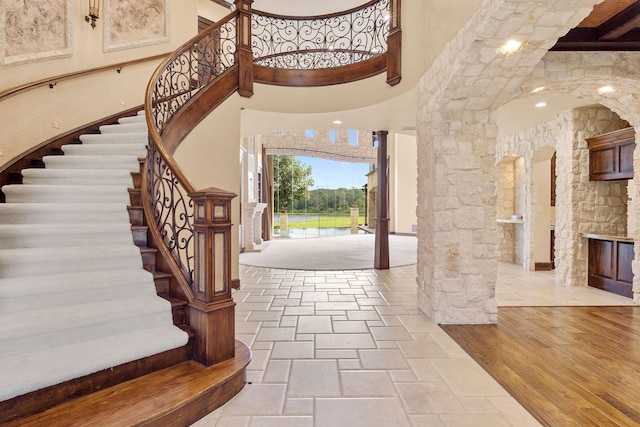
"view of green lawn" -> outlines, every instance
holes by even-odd
[[[351,227],[351,220],[350,216],[331,216],[323,217],[313,216],[312,218],[300,221],[294,221],[288,222],[288,229],[301,228],[318,228]],[[364,216],[359,216],[359,224],[364,224]],[[275,229],[280,227],[280,222],[275,220],[274,225]]]

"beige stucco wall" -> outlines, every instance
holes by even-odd
[[[240,187],[240,111],[239,96],[235,94],[217,108],[194,129],[181,144],[173,156],[197,189],[215,187],[238,194]],[[239,253],[239,236],[240,200],[237,196],[232,203],[232,220],[233,224],[232,253]],[[238,279],[238,257],[232,257],[232,279]]]
[[[231,11],[227,8],[210,0],[197,0],[198,15],[203,17],[211,21],[216,22],[227,15]]]
[[[534,268],[536,263],[546,263],[550,262],[550,229],[551,218],[550,207],[551,185],[550,173],[551,169],[551,163],[550,159],[533,159],[531,163],[532,187],[532,196],[535,200],[536,213],[531,228],[533,239],[532,263]]]
[[[143,104],[145,88],[152,73],[159,61],[147,64],[124,67],[119,74],[114,70],[58,83],[53,88],[43,87],[8,99],[0,103],[0,116],[5,125],[0,127],[0,164],[4,164],[15,156],[49,138],[97,119]],[[71,56],[54,59],[43,59],[30,62],[0,65],[0,91],[49,77],[160,54],[171,52],[195,34],[197,27],[197,0],[170,1],[170,42],[104,52],[104,19],[99,19],[94,30],[84,19],[87,5],[85,1],[73,0],[71,17],[72,51]]]
[[[415,136],[396,134],[390,134],[388,151],[390,155],[389,174],[389,190],[390,194],[389,207],[390,220],[389,231],[393,233],[404,234],[414,234],[417,222],[416,212],[417,198],[417,148]]]

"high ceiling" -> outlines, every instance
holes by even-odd
[[[595,6],[591,14],[559,40],[552,50],[576,51],[640,50],[640,0],[606,0]],[[324,128],[334,119],[339,118],[346,123],[342,126],[357,127],[371,120],[375,122],[375,116],[391,115],[388,107],[382,104],[358,110],[330,113],[308,114],[292,114],[245,111],[251,118],[248,122],[263,125],[254,127],[249,125],[243,132],[264,131],[273,127],[275,123],[294,129]],[[549,94],[536,95],[526,99],[514,101],[498,110],[500,134],[505,134],[553,119],[559,112],[584,105],[584,101],[571,97]],[[352,8],[366,2],[366,0],[254,0],[253,8],[277,14],[297,16],[319,15]],[[397,129],[411,133],[415,126],[414,95],[407,94],[399,98],[401,102],[388,102],[395,116],[403,117],[411,123],[405,123]],[[544,102],[548,105],[543,108],[534,108],[538,102]],[[231,2],[226,0],[211,0],[217,2]]]

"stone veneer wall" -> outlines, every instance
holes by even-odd
[[[509,219],[515,212],[515,183],[514,160],[510,157],[497,162],[497,169],[496,216],[500,219]],[[497,257],[499,261],[511,263],[515,261],[514,245],[515,239],[515,224],[511,223],[501,223],[497,225],[498,239]]]
[[[527,164],[525,175],[530,177],[531,163],[535,152],[546,146],[555,147],[557,152],[556,167],[556,212],[555,245],[556,283],[575,286],[586,286],[587,268],[587,252],[586,241],[578,234],[588,232],[610,234],[626,234],[626,181],[610,182],[599,182],[589,181],[588,149],[585,138],[625,127],[629,124],[607,108],[580,108],[560,114],[556,119],[499,139],[497,149],[497,158],[510,158],[521,155]],[[532,180],[528,178],[522,187],[529,202],[526,206],[523,241],[525,269],[532,269],[534,236],[531,230],[535,219],[537,201]]]
[[[330,130],[315,130],[315,138],[309,138],[304,131],[279,132],[262,135],[262,144],[268,155],[284,155],[317,157],[331,160],[361,163],[377,163],[377,147],[373,147],[371,131],[357,131],[357,145],[350,145],[349,130],[339,128],[336,132],[335,142],[330,142]]]
[[[495,288],[497,273],[497,245],[495,193],[496,178],[495,153],[497,134],[496,108],[521,94],[523,82],[558,38],[580,22],[598,1],[582,0],[550,1],[484,0],[470,21],[443,50],[419,83],[417,136],[418,140],[418,305],[427,316],[439,323],[494,323],[497,319]],[[509,38],[527,40],[527,45],[521,51],[508,55],[499,54],[498,49]]]
[[[530,205],[530,193],[525,190],[525,185],[531,169],[525,166],[525,158],[519,157],[514,160],[514,175],[515,179],[514,192],[514,213],[523,217],[527,214],[526,210]],[[514,262],[518,264],[524,265],[526,257],[524,248],[525,230],[524,224],[516,224],[514,228]]]
[[[587,265],[588,261],[587,240],[581,237],[579,233],[626,234],[626,181],[610,182],[601,182],[589,181],[588,147],[585,138],[627,127],[628,123],[622,120],[614,113],[605,109],[582,108],[568,113],[572,126],[571,141],[573,150],[558,150],[557,160],[556,231],[556,282],[573,286],[587,286]],[[564,197],[567,192],[570,197]]]

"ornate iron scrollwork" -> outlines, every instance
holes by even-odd
[[[252,47],[255,64],[271,68],[307,70],[333,68],[360,62],[382,54],[387,51],[387,40],[389,28],[390,0],[380,0],[363,8],[343,14],[311,19],[274,17],[254,12],[252,16]]]
[[[208,85],[236,63],[235,57],[237,49],[236,38],[237,32],[236,19],[232,19],[214,28],[192,44],[190,49],[183,49],[165,68],[162,73],[154,84],[152,95],[153,114],[156,127],[160,132],[174,114],[202,88]]]
[[[209,31],[192,44],[189,48],[183,48],[163,70],[153,85],[151,100],[153,122],[160,133],[174,115],[200,90],[211,83],[235,64],[237,27],[235,17]],[[193,203],[184,184],[176,176],[160,153],[154,141],[150,138],[147,160],[147,189],[156,225],[167,247],[193,290],[195,273],[195,256],[193,223],[194,215]]]
[[[156,225],[160,232],[166,245],[182,270],[189,283],[193,287],[195,263],[194,255],[195,251],[193,239],[193,222],[194,214],[193,203],[186,191],[157,150],[154,144],[150,144],[147,160],[147,190],[153,202],[153,214]]]

